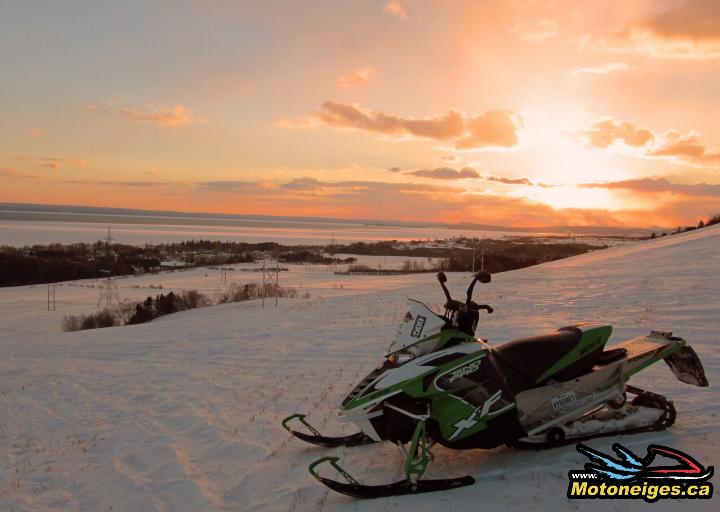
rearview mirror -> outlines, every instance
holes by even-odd
[[[481,270],[476,274],[476,278],[479,282],[483,283],[487,283],[491,282],[491,274],[485,270]]]
[[[437,278],[439,282],[445,284],[443,283],[447,282],[447,278],[444,272],[438,272],[437,274]]]

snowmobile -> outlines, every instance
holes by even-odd
[[[563,327],[552,333],[511,341],[492,348],[485,339],[475,337],[480,311],[494,312],[491,306],[474,302],[472,296],[476,282],[489,283],[492,275],[482,270],[471,281],[464,301],[453,300],[446,286],[446,276],[441,272],[437,276],[446,299],[444,315],[435,314],[424,303],[410,299],[410,306],[380,365],[359,382],[341,403],[338,419],[354,423],[361,431],[342,437],[325,437],[300,413],[284,418],[282,426],[300,440],[322,446],[355,446],[384,441],[395,443],[403,453],[405,480],[383,485],[362,485],[340,466],[338,457],[325,456],[309,465],[311,475],[334,491],[358,498],[372,498],[446,490],[475,483],[472,475],[445,479],[421,479],[432,459],[431,448],[436,444],[453,449],[490,449],[502,445],[528,449],[545,449],[605,436],[662,430],[675,423],[676,412],[672,402],[662,396],[627,384],[629,377],[663,359],[680,381],[702,387],[708,386],[701,361],[686,341],[665,331],[655,331],[606,348],[612,326],[587,322]],[[328,463],[345,481],[320,476],[318,466]],[[290,423],[303,425],[308,432],[297,430]]]

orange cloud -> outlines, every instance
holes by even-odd
[[[299,118],[279,119],[275,124],[280,127],[299,128],[326,125],[334,128],[351,129],[375,133],[397,138],[410,136],[450,142],[456,149],[471,149],[497,146],[510,147],[518,143],[517,130],[521,120],[508,111],[495,109],[478,116],[470,117],[452,110],[446,114],[423,118],[405,118],[388,114],[378,111],[366,111],[354,105],[325,101],[317,111]]]
[[[573,75],[595,75],[606,74],[617,71],[621,71],[625,70],[630,69],[630,66],[622,62],[612,62],[610,63],[606,63],[598,66],[578,68],[570,71],[569,73]]]
[[[40,176],[30,174],[22,173],[10,168],[0,168],[0,177],[6,178],[29,179],[36,179]]]
[[[629,146],[638,147],[643,146],[651,142],[654,138],[653,134],[649,129],[635,127],[632,123],[628,122],[619,123],[611,118],[603,118],[593,124],[590,129],[579,133],[586,138],[589,145],[596,148],[605,148],[613,144],[616,140],[620,140]]]
[[[673,183],[665,178],[647,178],[643,179],[637,179],[603,183],[586,183],[578,186],[588,188],[623,189],[644,192],[669,192],[682,194],[688,196],[703,196],[720,198],[720,184],[709,184],[705,183],[691,184],[681,184]]]
[[[367,85],[374,75],[376,70],[372,67],[367,66],[353,70],[347,74],[340,77],[337,82],[340,87],[349,88]]]
[[[206,123],[207,119],[197,117],[192,114],[187,107],[178,104],[173,107],[170,107],[159,104],[150,104],[143,108],[138,108],[128,107],[115,103],[110,103],[106,105],[90,105],[85,108],[85,111],[91,113],[108,114],[114,111],[123,119],[137,122],[155,124],[166,127],[181,127],[189,124],[202,123]]]
[[[707,163],[720,162],[720,148],[716,148],[712,149],[700,142],[699,133],[693,132],[683,135],[679,134],[677,131],[671,130],[664,135],[662,143],[646,153],[650,156],[666,156],[675,157],[700,163]]]
[[[500,183],[512,185],[520,185],[533,186],[533,183],[529,179],[525,178],[510,178],[490,176],[483,177],[488,181],[498,182]]]
[[[30,129],[26,132],[30,137],[37,138],[42,136],[46,133],[44,131],[36,129]]]
[[[395,0],[390,0],[384,7],[385,12],[392,14],[402,19],[407,19],[407,12],[404,6],[399,3],[399,2]]]
[[[559,30],[558,23],[552,19],[544,18],[532,24],[521,27],[514,31],[518,32],[524,41],[535,43],[545,41],[559,35]]]
[[[671,4],[670,8],[646,20],[642,25],[658,36],[669,39],[687,39],[696,41],[709,40],[720,41],[720,3],[716,0],[685,0],[678,3]]]
[[[84,167],[87,163],[87,161],[83,159],[69,158],[49,157],[27,156],[17,156],[12,158],[15,160],[36,162],[39,167],[54,169],[58,169],[65,165],[69,165],[77,167]]]
[[[426,169],[416,170],[407,172],[406,174],[422,177],[437,179],[453,180],[478,178],[479,174],[475,169],[468,167],[463,168],[459,170],[448,167],[442,167],[444,168]]]
[[[720,58],[720,3],[716,0],[686,0],[675,2],[668,2],[665,9],[653,9],[654,14],[629,25],[607,38],[594,41],[593,47],[611,52],[624,54],[633,53],[657,59],[706,60],[715,60]]]
[[[700,135],[696,132],[691,132],[683,135],[675,130],[670,130],[663,134],[657,134],[646,128],[639,128],[629,122],[618,122],[610,118],[605,118],[593,124],[590,129],[578,133],[587,140],[589,147],[600,148],[606,148],[616,141],[621,141],[629,146],[646,148],[644,155],[650,157],[673,157],[700,164],[711,164],[720,162],[720,148],[707,146],[700,141]]]

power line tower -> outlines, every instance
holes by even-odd
[[[106,269],[100,271],[108,276],[101,283],[97,307],[104,303],[106,308],[110,308],[115,303],[119,303],[120,301],[119,292],[117,286],[112,277],[111,272],[111,263],[112,258],[110,244],[113,240],[111,233],[111,228],[109,225],[107,237],[105,240],[105,261]]]
[[[481,242],[481,253],[480,257],[481,261],[481,270],[484,270],[484,266],[485,244],[485,235],[483,235]],[[472,272],[474,275],[475,271],[476,253],[476,249],[477,248],[473,247],[472,258]]]
[[[265,297],[267,289],[267,285],[269,285],[273,288],[273,292],[275,297],[275,306],[278,307],[279,278],[279,256],[275,262],[275,268],[273,269],[271,265],[268,265],[265,257],[264,256],[262,271],[263,275],[262,294],[262,306],[264,309],[265,303]]]

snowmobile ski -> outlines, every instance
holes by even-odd
[[[378,485],[365,485],[360,483],[339,466],[337,457],[324,457],[312,463],[309,468],[310,473],[319,481],[334,491],[356,498],[369,499],[442,491],[454,489],[458,487],[471,485],[475,483],[475,479],[469,475],[461,477],[446,479],[437,479],[419,480],[414,483],[404,480],[390,484]],[[329,463],[347,482],[342,482],[321,476],[315,471],[315,467],[325,462]]]
[[[375,443],[371,438],[362,432],[357,433],[344,436],[324,436],[308,422],[305,419],[305,415],[301,414],[293,414],[283,420],[282,424],[284,428],[297,438],[308,443],[325,447],[337,447],[342,446],[351,447]],[[291,429],[287,423],[296,418],[312,432],[309,434]]]

